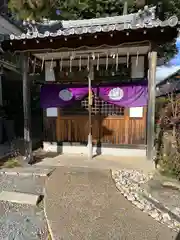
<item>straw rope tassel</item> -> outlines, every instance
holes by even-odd
[[[63,65],[63,58],[61,56],[60,65],[60,71],[62,71]]]
[[[28,58],[28,70],[30,65],[31,60],[29,56]]]
[[[52,57],[50,67],[50,71],[54,70],[53,69],[53,59]]]
[[[127,52],[127,69],[129,66],[129,52]]]
[[[72,72],[72,61],[73,57],[71,55],[70,57],[70,72]]]
[[[36,57],[34,60],[33,70],[33,74],[35,74],[36,66]]]
[[[108,54],[107,52],[106,59],[106,70],[108,70]]]
[[[89,72],[90,65],[89,67],[90,63],[90,58],[88,54],[87,63],[87,69]]]
[[[79,60],[79,71],[81,71],[82,67],[82,60],[80,55]]]
[[[139,60],[139,51],[137,51],[136,64],[136,66],[138,66]]]
[[[99,55],[98,53],[97,60],[97,71],[99,71]]]
[[[43,56],[41,67],[41,73],[43,71],[44,67],[44,61],[45,61]]]
[[[118,71],[118,59],[119,61],[118,52],[116,55],[116,71]]]

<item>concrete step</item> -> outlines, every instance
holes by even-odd
[[[2,191],[0,194],[0,201],[5,201],[14,203],[25,204],[32,205],[36,206],[38,204],[42,197],[41,195],[27,194],[26,193],[14,192]]]

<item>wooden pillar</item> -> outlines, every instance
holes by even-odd
[[[3,99],[2,86],[2,81],[3,69],[3,65],[1,65],[0,68],[0,105],[3,106]]]
[[[94,76],[92,75],[94,75],[93,68],[93,64],[91,59],[90,61],[88,77],[88,122],[89,126],[88,133],[88,159],[91,160],[93,156],[93,152],[92,137],[92,118],[91,114],[93,113],[91,113],[92,103],[92,90],[91,81],[92,81]]]
[[[30,80],[28,74],[28,56],[24,54],[22,54],[22,72],[23,90],[23,101],[24,119],[24,139],[25,155],[25,159],[30,165],[33,161],[32,147],[31,128],[31,109],[30,98],[31,100],[30,93],[31,92],[30,85]]]
[[[0,106],[3,106],[3,102],[2,89],[2,79],[3,69],[3,65],[1,65],[0,68]],[[3,141],[3,121],[1,117],[0,120],[0,145]]]
[[[156,74],[157,56],[157,52],[153,51],[149,53],[149,63],[148,82],[148,104],[147,123],[147,159],[149,160],[153,160],[154,154],[154,146],[155,128],[155,107],[156,89]]]

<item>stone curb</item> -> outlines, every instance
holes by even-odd
[[[180,191],[180,185],[176,183],[171,182],[167,182],[167,181],[163,183],[162,182],[162,186],[168,188],[173,189],[179,191]]]
[[[142,211],[145,212],[154,219],[159,222],[168,225],[168,227],[172,229],[177,232],[179,232],[180,225],[180,221],[178,220],[178,216],[170,211],[167,207],[162,206],[162,203],[160,206],[159,201],[158,201],[148,194],[144,189],[140,188],[140,184],[143,182],[144,183],[148,181],[152,176],[151,177],[147,176],[146,180],[144,174],[137,172],[139,171],[131,170],[132,174],[136,173],[138,174],[142,174],[142,179],[144,179],[140,182],[137,182],[132,180],[132,178],[130,182],[130,174],[131,174],[129,170],[118,170],[116,171],[111,171],[112,173],[112,178],[114,181],[118,190],[120,191],[123,196],[138,208]],[[127,179],[123,178],[125,174],[126,176],[126,171],[127,173]],[[118,177],[115,175],[119,175]]]
[[[147,199],[150,202],[156,206],[156,208],[160,209],[163,212],[165,212],[169,214],[171,218],[175,219],[180,225],[180,216],[176,214],[173,212],[172,211],[172,210],[160,202],[156,199],[151,196],[151,195],[144,191],[142,195],[143,195],[143,197]]]
[[[52,229],[51,228],[50,222],[47,216],[46,207],[46,200],[47,196],[46,189],[46,184],[45,182],[45,186],[43,191],[44,197],[44,201],[43,208],[45,217],[47,224],[48,230],[52,240],[55,240]],[[48,181],[48,178],[47,181],[46,182]]]
[[[54,169],[47,173],[38,173],[22,172],[17,172],[13,171],[15,172],[7,171],[0,171],[0,175],[15,176],[17,176],[30,177],[28,176],[33,177],[48,177],[52,174],[55,169],[54,167]]]

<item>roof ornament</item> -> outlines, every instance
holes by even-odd
[[[154,7],[149,8],[148,5],[145,5],[143,10],[141,9],[139,10],[137,14],[136,13],[137,20],[155,20],[156,18],[156,6]]]
[[[28,19],[23,21],[23,25],[25,26],[27,30],[27,34],[29,34],[38,33],[37,24],[35,20],[32,20]]]

